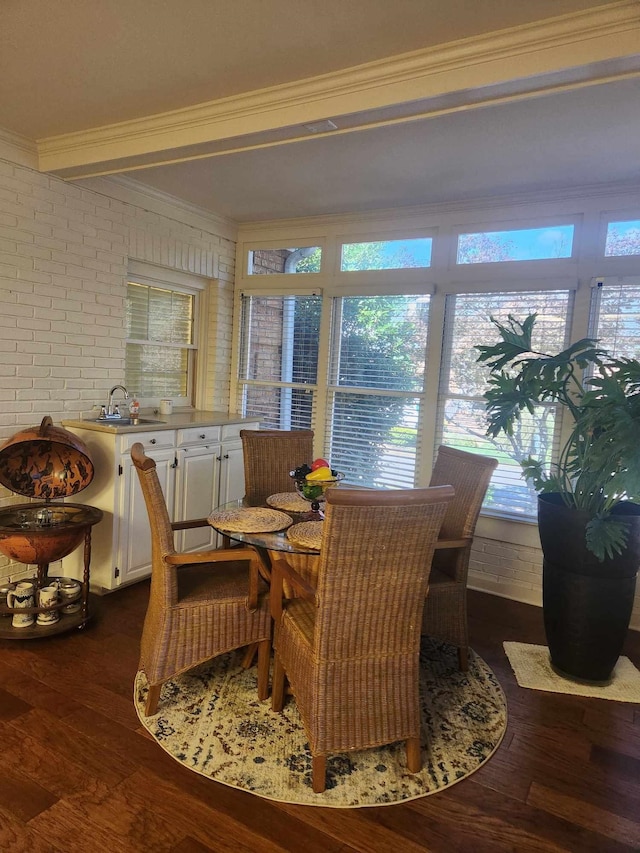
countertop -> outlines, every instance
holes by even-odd
[[[152,420],[152,423],[142,423],[127,425],[112,423],[97,423],[95,418],[77,419],[65,419],[61,421],[62,426],[116,434],[120,434],[186,428],[196,426],[212,426],[242,423],[255,423],[261,419],[254,417],[244,417],[227,413],[201,410],[177,411],[168,416],[157,415],[148,411],[141,411],[140,416],[142,420]]]

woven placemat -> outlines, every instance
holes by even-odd
[[[295,524],[287,530],[287,536],[294,544],[309,548],[316,550],[320,550],[321,544],[323,521],[309,521]]]
[[[295,492],[278,493],[267,497],[266,502],[268,505],[276,509],[292,512],[308,512],[310,509],[310,503],[302,498]]]
[[[231,532],[257,533],[262,532],[273,532],[285,529],[293,523],[293,519],[284,513],[273,509],[261,508],[238,508],[227,510],[214,510],[208,518],[210,524],[216,528]]]

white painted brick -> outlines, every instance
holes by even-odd
[[[58,378],[62,379],[67,378],[79,378],[81,374],[80,367],[72,367],[67,364],[63,367],[53,367],[50,372],[52,378]]]
[[[123,278],[125,278],[125,276],[118,275],[111,272],[108,273],[98,272],[96,276],[96,281],[104,285],[122,287]]]
[[[52,277],[49,273],[32,270],[18,270],[18,278],[26,282],[46,284],[51,283]]]
[[[25,378],[45,377],[49,375],[50,371],[49,367],[37,367],[33,365],[24,365],[18,367],[14,375]]]
[[[35,241],[34,235],[25,230],[5,224],[0,226],[0,237],[10,239],[20,244],[30,243]]]
[[[2,307],[3,312],[10,316],[18,318],[23,317],[28,317],[32,315],[32,308],[29,306],[20,305],[14,302],[8,300]]]
[[[81,335],[79,334],[74,336],[73,342],[79,345],[84,347],[91,346],[91,347],[95,345],[95,337],[91,335]]]
[[[30,390],[37,392],[39,399],[46,399],[50,397],[49,391],[52,389],[57,390],[64,387],[64,380],[60,378],[56,378],[51,375],[45,379],[39,378],[33,378],[33,388]],[[28,391],[18,393],[18,399],[31,399]],[[40,397],[40,393],[42,390],[42,397]]]
[[[29,291],[18,294],[18,304],[30,305],[34,307],[34,316],[38,317],[38,308],[51,311],[51,299],[34,293],[32,287]],[[61,312],[63,318],[65,312]]]
[[[83,268],[88,268],[97,272],[106,273],[111,273],[111,265],[106,262],[91,258],[86,258],[82,261]]]
[[[58,263],[63,264],[63,272],[69,264],[73,264],[80,267],[84,264],[86,257],[79,253],[78,249],[82,247],[78,245],[74,245],[72,250],[65,248],[62,250],[56,250],[51,252],[51,260]]]
[[[35,186],[32,191],[34,196],[47,201],[53,205],[64,205],[68,204],[68,198],[63,193],[52,191],[48,186]],[[68,211],[66,211],[66,215],[68,215]]]
[[[29,196],[33,191],[32,183],[24,180],[17,171],[14,176],[8,175],[3,176],[2,185],[7,189],[21,196]]]
[[[16,265],[6,264],[0,264],[0,277],[9,278],[17,278],[18,274],[18,269]]]
[[[107,210],[101,211],[102,215],[100,216],[89,214],[85,214],[85,223],[93,227],[96,233],[99,231],[107,232],[111,230],[114,221],[121,221],[121,217],[117,212]]]
[[[22,318],[18,320],[17,327],[22,330],[43,331],[49,331],[51,327],[50,321],[44,320],[40,320],[33,318]]]
[[[50,226],[51,230],[57,238],[66,242],[66,230],[62,232],[62,228],[66,229],[68,223],[66,218],[51,212],[42,212],[37,214],[35,218],[38,223],[41,224]],[[57,233],[53,232],[56,228]]]
[[[97,236],[92,237],[84,235],[83,239],[83,243],[88,246],[100,250],[109,251],[112,246],[112,239],[102,239]]]
[[[53,275],[60,274],[64,274],[66,270],[65,262],[56,262],[52,260],[39,259],[35,259],[34,264],[35,271],[49,273]]]
[[[37,214],[35,219],[26,217],[19,215],[15,221],[19,228],[32,232],[34,235],[37,234],[44,236],[51,236],[52,232],[51,226],[41,222],[37,221],[38,216]],[[22,214],[23,210],[21,209],[20,213]]]

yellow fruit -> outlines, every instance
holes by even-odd
[[[320,467],[310,473],[306,477],[307,482],[322,481],[330,480],[334,479],[331,473],[331,469],[327,467]]]

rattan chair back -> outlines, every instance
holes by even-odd
[[[294,598],[286,601],[275,639],[279,686],[281,668],[286,673],[304,723],[314,761],[314,791],[324,789],[324,763],[325,755],[407,740],[410,768],[415,772],[420,761],[419,654],[421,617],[434,547],[453,490],[449,485],[436,488],[393,490],[332,489],[328,491],[317,584],[314,603]],[[279,707],[274,676],[274,707]]]
[[[270,495],[295,491],[294,482],[288,474],[301,464],[313,462],[313,430],[240,430],[243,449],[245,485],[245,496],[249,502],[260,502]]]
[[[202,552],[180,553],[175,551],[173,530],[207,524],[206,519],[171,523],[153,459],[145,455],[143,444],[135,443],[130,452],[138,476],[148,513],[151,532],[152,566],[150,596],[142,633],[140,651],[140,668],[146,673],[149,689],[146,704],[146,715],[155,713],[162,685],[166,680],[222,653],[258,643],[258,693],[260,698],[267,697],[271,630],[269,602],[266,586],[259,578],[258,558],[252,548],[214,549]]]
[[[434,486],[448,484],[454,486],[455,496],[447,510],[440,535],[441,539],[454,539],[468,537],[473,537],[484,498],[493,473],[498,463],[496,459],[441,445],[438,450],[429,485]]]
[[[446,483],[453,486],[455,495],[447,510],[440,534],[440,542],[433,558],[429,591],[423,613],[422,633],[441,639],[458,647],[459,668],[466,670],[468,661],[467,582],[472,542],[482,504],[493,473],[498,463],[496,459],[440,445],[430,481],[430,486],[438,486]]]

